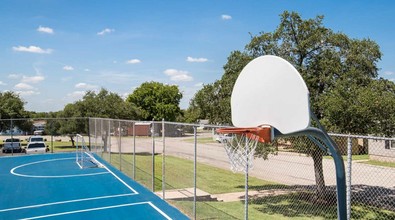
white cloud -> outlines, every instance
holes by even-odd
[[[85,94],[87,92],[83,91],[75,91],[66,95],[74,100],[78,100],[82,99],[82,98]]]
[[[75,69],[71,66],[67,65],[63,67],[63,70],[67,71],[71,71]]]
[[[19,83],[15,85],[14,88],[20,90],[30,90],[34,89],[34,87],[26,83]]]
[[[30,90],[26,91],[17,91],[15,92],[22,96],[27,96],[38,95],[41,93],[36,91]]]
[[[115,31],[114,29],[105,28],[105,29],[97,33],[97,35],[103,35],[111,33]]]
[[[10,79],[18,79],[22,76],[19,74],[9,74],[8,77]]]
[[[221,16],[222,20],[230,20],[233,18],[229,15],[224,14],[222,15]]]
[[[197,83],[193,86],[198,87],[203,87],[203,82],[199,82],[201,83]]]
[[[7,84],[1,81],[0,80],[0,85],[7,85]]]
[[[93,85],[85,83],[79,83],[75,85],[75,88],[82,89],[84,89],[89,90],[98,88],[98,87],[97,85]]]
[[[32,77],[27,76],[23,76],[21,82],[24,83],[37,83],[43,81],[45,78],[44,77],[40,75],[35,75],[37,76],[30,76]]]
[[[189,72],[180,70],[172,69],[168,69],[163,72],[168,76],[170,76],[170,79],[173,81],[192,81],[193,79],[193,77],[189,75]]]
[[[54,32],[52,28],[40,26],[37,28],[38,33],[39,32],[51,34],[54,34]]]
[[[132,64],[136,64],[141,63],[141,60],[137,59],[133,59],[129,60],[125,63]]]
[[[191,62],[206,62],[209,60],[206,58],[196,58],[190,57],[188,56],[186,61]]]
[[[385,71],[384,74],[387,75],[395,75],[395,72],[389,71]]]
[[[87,68],[83,70],[86,72],[90,72],[91,70]]]
[[[39,47],[35,46],[23,47],[25,46],[19,46],[17,47],[13,47],[13,49],[14,51],[23,52],[35,53],[44,54],[51,54],[53,50],[51,49],[43,49]]]

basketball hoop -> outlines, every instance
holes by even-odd
[[[228,136],[222,140],[223,145],[230,160],[231,168],[232,172],[238,172],[242,171],[247,172],[249,168],[253,168],[253,162],[255,150],[259,142],[264,143],[271,142],[272,138],[271,126],[260,126],[262,127],[240,128],[225,128],[217,129],[217,132],[224,135]]]

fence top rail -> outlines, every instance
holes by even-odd
[[[354,138],[365,139],[382,140],[395,141],[395,138],[381,137],[375,136],[371,136],[357,135],[345,134],[329,133],[330,136],[335,137],[345,137]]]

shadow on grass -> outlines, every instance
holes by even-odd
[[[263,213],[270,214],[279,214],[286,217],[321,217],[325,219],[337,219],[337,211],[336,186],[327,186],[327,190],[325,196],[318,196],[315,192],[315,186],[298,186],[270,185],[268,186],[257,186],[249,188],[260,191],[267,190],[279,190],[286,193],[274,194],[267,196],[249,196],[249,203],[253,208]],[[352,196],[351,219],[395,219],[395,190],[383,187],[360,185],[352,185]]]

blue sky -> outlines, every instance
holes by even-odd
[[[178,85],[184,97],[181,103],[181,108],[187,108],[190,98],[205,84],[211,83],[220,78],[223,73],[223,66],[232,50],[242,50],[250,40],[249,32],[255,35],[262,31],[273,32],[279,23],[279,15],[285,10],[299,12],[304,19],[312,18],[318,15],[324,15],[324,25],[336,32],[342,32],[353,38],[369,38],[378,43],[383,54],[382,59],[378,64],[380,71],[380,77],[395,80],[395,3],[391,1],[319,1],[271,0],[239,1],[224,0],[178,1],[164,1],[78,0],[0,0],[0,91],[15,91],[27,102],[25,109],[32,111],[61,111],[65,105],[80,99],[87,90],[97,90],[104,88],[125,97],[144,82],[153,81]]]

